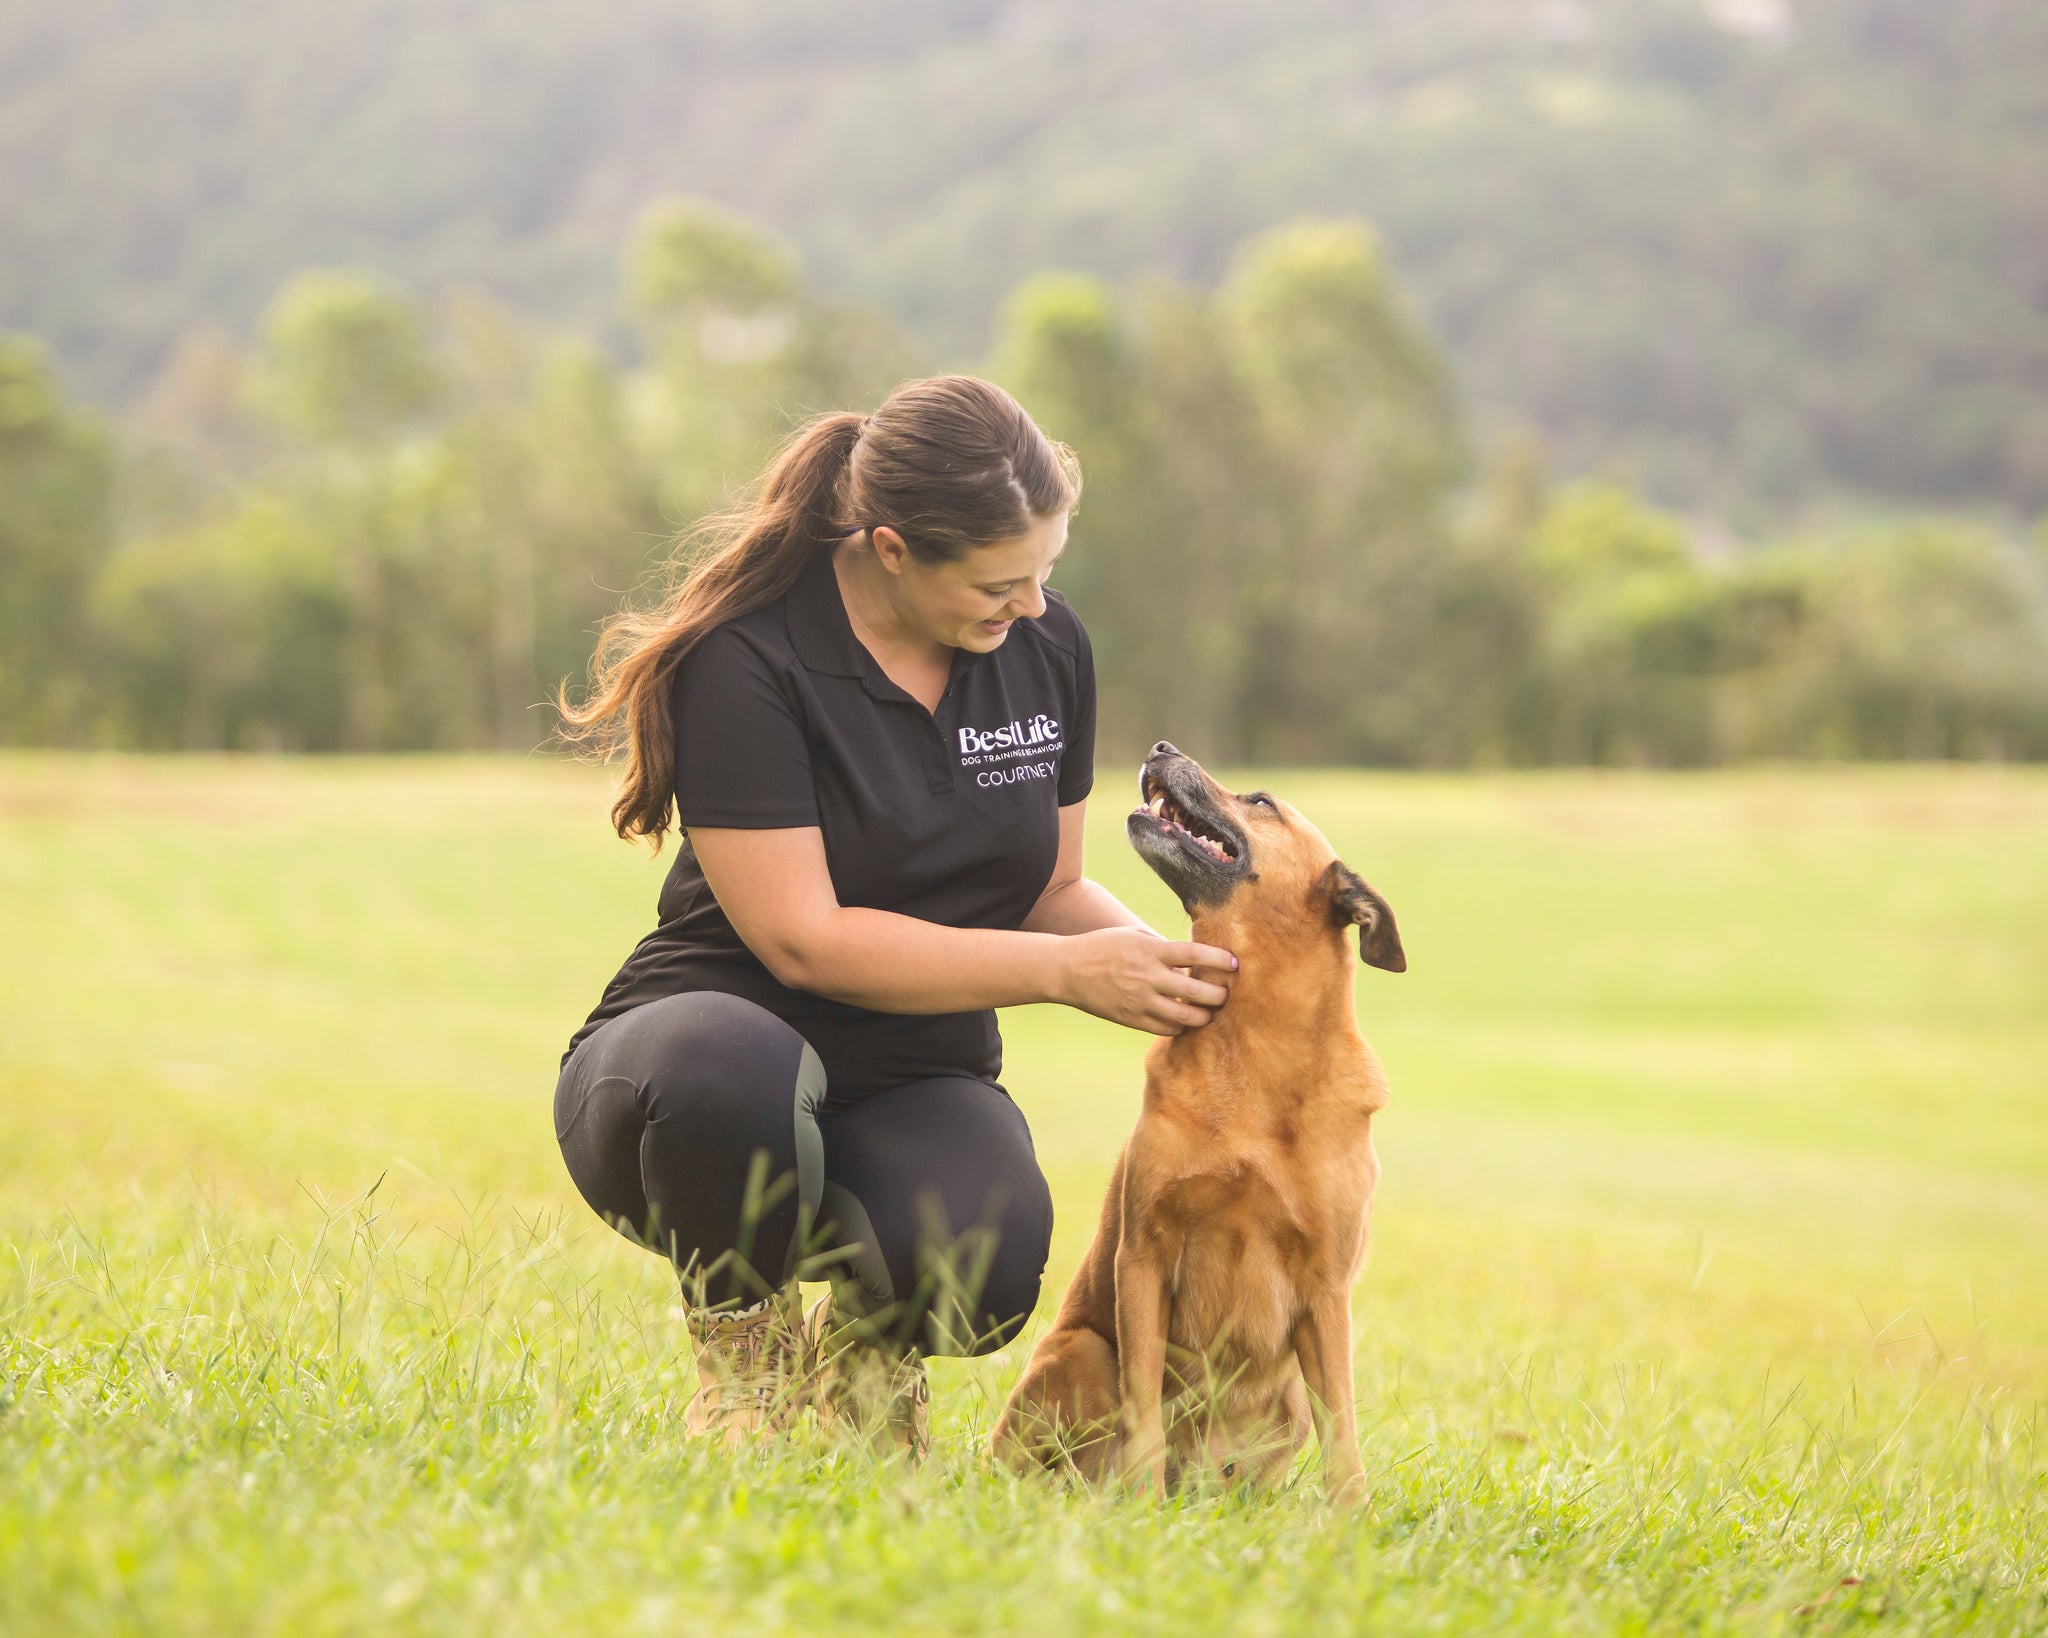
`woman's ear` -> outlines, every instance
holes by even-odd
[[[869,545],[884,569],[893,574],[901,574],[910,560],[910,552],[904,537],[890,526],[882,525],[869,529]]]
[[[1355,923],[1359,928],[1360,959],[1367,964],[1391,972],[1405,972],[1407,963],[1391,907],[1370,885],[1341,861],[1333,861],[1326,871],[1324,880],[1330,899],[1332,919],[1339,923]]]

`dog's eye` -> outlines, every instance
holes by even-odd
[[[1247,803],[1260,806],[1277,811],[1276,805],[1268,794],[1261,792],[1249,794],[1243,798]]]

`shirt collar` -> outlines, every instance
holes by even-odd
[[[852,629],[843,604],[832,563],[832,550],[826,545],[802,571],[786,597],[785,612],[792,645],[800,661],[811,671],[852,678],[864,678],[864,652]]]
[[[827,545],[801,572],[785,598],[785,616],[793,649],[806,668],[814,672],[857,679],[875,697],[918,703],[894,684],[855,635],[845,609],[833,563],[832,549]],[[987,657],[982,653],[958,648],[952,654],[950,689],[968,669]]]

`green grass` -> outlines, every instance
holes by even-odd
[[[563,1177],[546,1112],[560,1046],[650,915],[659,870],[606,835],[601,774],[542,762],[166,762],[10,757],[0,773],[0,1632],[954,1632],[2026,1632],[2048,1617],[2048,776],[1994,768],[1457,779],[1270,773],[1397,907],[1413,971],[1360,974],[1361,1018],[1391,1071],[1375,1254],[1357,1295],[1362,1442],[1375,1500],[1360,1516],[1323,1508],[1312,1457],[1281,1495],[1142,1501],[1012,1481],[983,1467],[978,1444],[1022,1354],[935,1367],[935,1455],[912,1472],[803,1436],[727,1457],[680,1437],[691,1370],[664,1270],[594,1223]],[[1108,1165],[1135,1112],[1143,1040],[1074,1014],[1033,1008],[1008,1018],[1009,1084],[1032,1121],[1060,1210],[1043,1318],[1079,1254]],[[1093,869],[1167,926],[1174,910],[1119,840],[1122,781],[1100,800]]]

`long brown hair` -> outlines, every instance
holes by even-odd
[[[1070,448],[1048,439],[1011,395],[979,377],[952,375],[915,380],[899,386],[870,416],[838,411],[805,421],[784,441],[741,505],[702,521],[687,533],[671,564],[667,590],[656,607],[624,610],[605,624],[592,662],[590,691],[579,704],[557,693],[564,740],[606,760],[623,749],[625,767],[611,817],[621,837],[649,837],[658,849],[670,823],[675,767],[672,681],[680,659],[712,628],[783,597],[815,555],[856,530],[888,524],[902,534],[912,555],[924,564],[957,560],[973,549],[1024,534],[1035,521],[1074,509],[1082,487],[1078,462]]]

